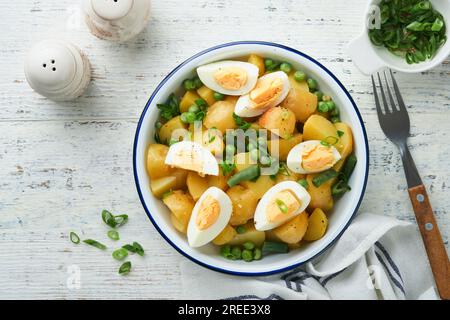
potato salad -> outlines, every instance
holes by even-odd
[[[349,180],[356,164],[351,127],[340,120],[339,107],[330,95],[321,91],[318,82],[300,69],[296,71],[290,62],[276,60],[255,54],[249,56],[202,65],[192,72],[192,77],[183,81],[181,89],[157,105],[161,115],[155,125],[155,143],[148,145],[146,162],[152,194],[168,207],[173,227],[185,236],[189,245],[196,248],[212,243],[225,259],[251,261],[258,260],[269,254],[284,253],[300,248],[302,244],[321,239],[327,231],[328,215],[340,213],[333,211],[334,202],[350,189]]]

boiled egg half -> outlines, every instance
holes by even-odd
[[[165,164],[174,167],[197,172],[201,175],[210,175],[217,176],[219,173],[219,168],[217,160],[207,148],[198,143],[189,141],[183,141],[171,145],[168,152],[165,160]]]
[[[238,96],[246,94],[252,89],[254,88],[257,82],[259,70],[255,65],[246,62],[234,61],[222,61],[201,66],[202,67],[197,68],[197,74],[204,85],[213,90],[222,94],[229,95]]]
[[[227,225],[232,215],[232,202],[227,194],[217,187],[209,187],[202,195],[196,203],[193,209],[188,226],[187,233],[188,242],[191,247],[200,247],[210,242],[220,234]]]
[[[258,204],[254,215],[255,228],[260,231],[264,231],[273,229],[283,224],[304,211],[310,203],[311,198],[306,189],[296,182],[292,181],[286,181],[277,184],[268,190]]]
[[[311,140],[300,143],[289,152],[287,159],[287,165],[290,170],[296,173],[304,174],[321,172],[331,168],[342,158],[338,150],[333,146],[327,146],[322,144],[321,141],[315,140]]]
[[[235,113],[241,117],[253,117],[258,116],[265,112],[267,109],[278,106],[287,96],[290,90],[290,83],[287,74],[281,71],[270,73],[259,78],[254,88],[248,94],[241,97],[238,100],[235,107]]]

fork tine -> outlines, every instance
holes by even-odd
[[[387,100],[385,94],[384,89],[383,87],[381,78],[379,72],[377,72],[378,78],[379,81],[381,94],[385,111],[386,114],[389,114],[390,112]]]
[[[383,71],[385,80],[386,81],[387,91],[391,105],[392,111],[397,111],[396,106],[396,104],[392,95],[389,82],[387,78],[386,71]]]
[[[400,111],[407,111],[406,108],[406,107],[401,94],[396,80],[392,71],[391,69],[390,72],[393,85],[395,91],[398,104]]]
[[[380,103],[378,94],[377,89],[374,78],[373,74],[371,77],[372,79],[373,89],[374,93],[375,103],[377,111],[378,116],[379,118],[383,116],[383,115]]]

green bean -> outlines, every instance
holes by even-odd
[[[337,177],[339,174],[339,173],[332,169],[329,169],[325,171],[314,177],[312,181],[314,186],[317,187],[319,187],[326,182],[332,179]]]
[[[262,254],[263,256],[267,255],[271,253],[287,253],[289,252],[289,248],[287,244],[282,242],[272,242],[266,241],[263,243],[262,250]]]
[[[302,179],[297,182],[306,189],[309,187],[308,181],[306,179]]]
[[[224,100],[225,96],[225,95],[222,94],[217,92],[214,92],[213,96],[216,101],[219,101]]]
[[[342,180],[340,180],[332,186],[331,193],[332,191],[332,196],[336,197],[340,196],[351,189],[348,185],[346,181]]]
[[[255,179],[260,176],[260,170],[259,166],[255,165],[253,165],[232,176],[227,182],[228,186],[232,187],[242,182],[243,181],[247,181]]]
[[[352,154],[347,159],[342,170],[342,176],[344,177],[345,181],[348,181],[350,178],[353,172],[357,162],[357,160],[356,156]]]

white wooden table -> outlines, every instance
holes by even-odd
[[[128,44],[116,44],[102,41],[90,35],[74,11],[67,12],[73,1],[66,0],[38,1],[18,0],[0,2],[0,184],[0,299],[24,298],[28,299],[176,298],[181,291],[179,264],[183,258],[168,245],[154,229],[141,206],[135,188],[132,171],[132,144],[138,118],[151,92],[167,73],[179,63],[202,49],[225,42],[251,39],[279,42],[308,53],[330,68],[350,91],[359,106],[365,120],[370,142],[370,174],[367,192],[361,210],[414,220],[398,152],[385,138],[378,125],[369,78],[358,73],[345,51],[346,43],[360,32],[362,15],[366,4],[365,0],[348,0],[344,6],[329,0],[251,0],[245,1],[221,0],[211,1],[153,0],[153,17],[147,30]],[[442,66],[424,74],[398,76],[409,110],[412,123],[411,149],[429,192],[447,248],[450,235],[450,142],[450,64],[448,60]],[[93,66],[93,81],[87,93],[77,101],[68,103],[54,103],[35,94],[26,83],[23,72],[23,56],[33,43],[45,37],[62,34],[78,44],[88,55]],[[83,245],[75,246],[68,239],[69,230],[76,230],[83,238],[92,237],[113,246],[106,236],[107,227],[101,222],[100,213],[103,208],[130,215],[130,222],[121,230],[122,242],[137,240],[146,248],[146,258],[133,257],[133,271],[127,278],[117,275],[118,263],[107,253]],[[68,269],[73,264],[81,269],[81,289],[67,288]]]

